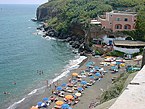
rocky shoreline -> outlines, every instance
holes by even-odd
[[[40,30],[44,32],[43,38],[44,37],[48,37],[46,36],[52,37],[58,39],[60,39],[64,42],[70,43],[68,44],[72,46],[72,48],[78,49],[78,51],[81,55],[85,55],[87,53],[92,53],[92,52],[91,48],[87,45],[85,43],[85,37],[75,35],[72,33],[66,33],[68,34],[61,33],[57,31],[53,28],[50,26],[46,26],[46,25],[44,22],[43,25],[37,28],[37,30]]]

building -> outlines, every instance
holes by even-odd
[[[145,46],[145,42],[139,41],[125,40],[114,40],[113,43],[113,49],[116,50],[129,54],[131,54],[135,53],[140,52],[140,48],[144,48]]]
[[[111,29],[113,32],[118,31],[122,31],[126,30],[126,31],[130,30],[134,30],[135,29],[135,25],[136,19],[137,14],[133,12],[125,12],[117,11],[114,11],[110,12],[106,12],[106,15],[98,16],[98,22],[101,22],[103,28]]]

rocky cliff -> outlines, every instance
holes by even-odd
[[[54,17],[58,15],[60,12],[55,6],[51,5],[50,5],[47,3],[40,5],[37,9],[36,16],[38,21],[44,21]]]

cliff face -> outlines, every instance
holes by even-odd
[[[45,4],[43,4],[37,8],[36,16],[38,21],[42,21],[47,20],[50,18],[52,18],[56,16],[60,13],[58,9],[53,6],[48,6]],[[48,3],[47,2],[47,4],[48,4]]]

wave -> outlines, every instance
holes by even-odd
[[[55,82],[65,76],[69,73],[71,72],[69,71],[79,68],[80,65],[79,65],[82,61],[86,59],[88,57],[82,56],[77,56],[77,59],[73,60],[70,60],[69,64],[67,65],[66,66],[64,70],[63,69],[63,73],[58,76],[54,79],[53,80],[52,82]]]
[[[47,40],[56,40],[56,38],[47,36],[44,38]]]
[[[26,98],[24,98],[20,100],[19,101],[14,103],[14,104],[7,108],[8,109],[15,109],[17,105],[24,101]]]
[[[37,92],[38,90],[39,89],[35,89],[28,94],[29,95],[31,95]]]
[[[83,56],[79,56],[79,55],[75,57],[77,59],[71,60],[70,60],[68,65],[65,66],[61,74],[52,80],[48,82],[51,82],[48,84],[51,84],[57,81],[65,76],[71,72],[69,71],[79,68],[80,65],[79,65],[82,61],[86,59],[88,57]],[[37,92],[41,93],[40,92],[42,93],[42,89],[43,89],[47,86],[43,86],[43,87],[36,89],[35,89],[28,94],[27,95],[26,97],[17,102],[16,102],[7,108],[8,109],[15,109],[17,106],[19,104],[25,100],[27,98],[28,98],[33,95],[37,93]]]

